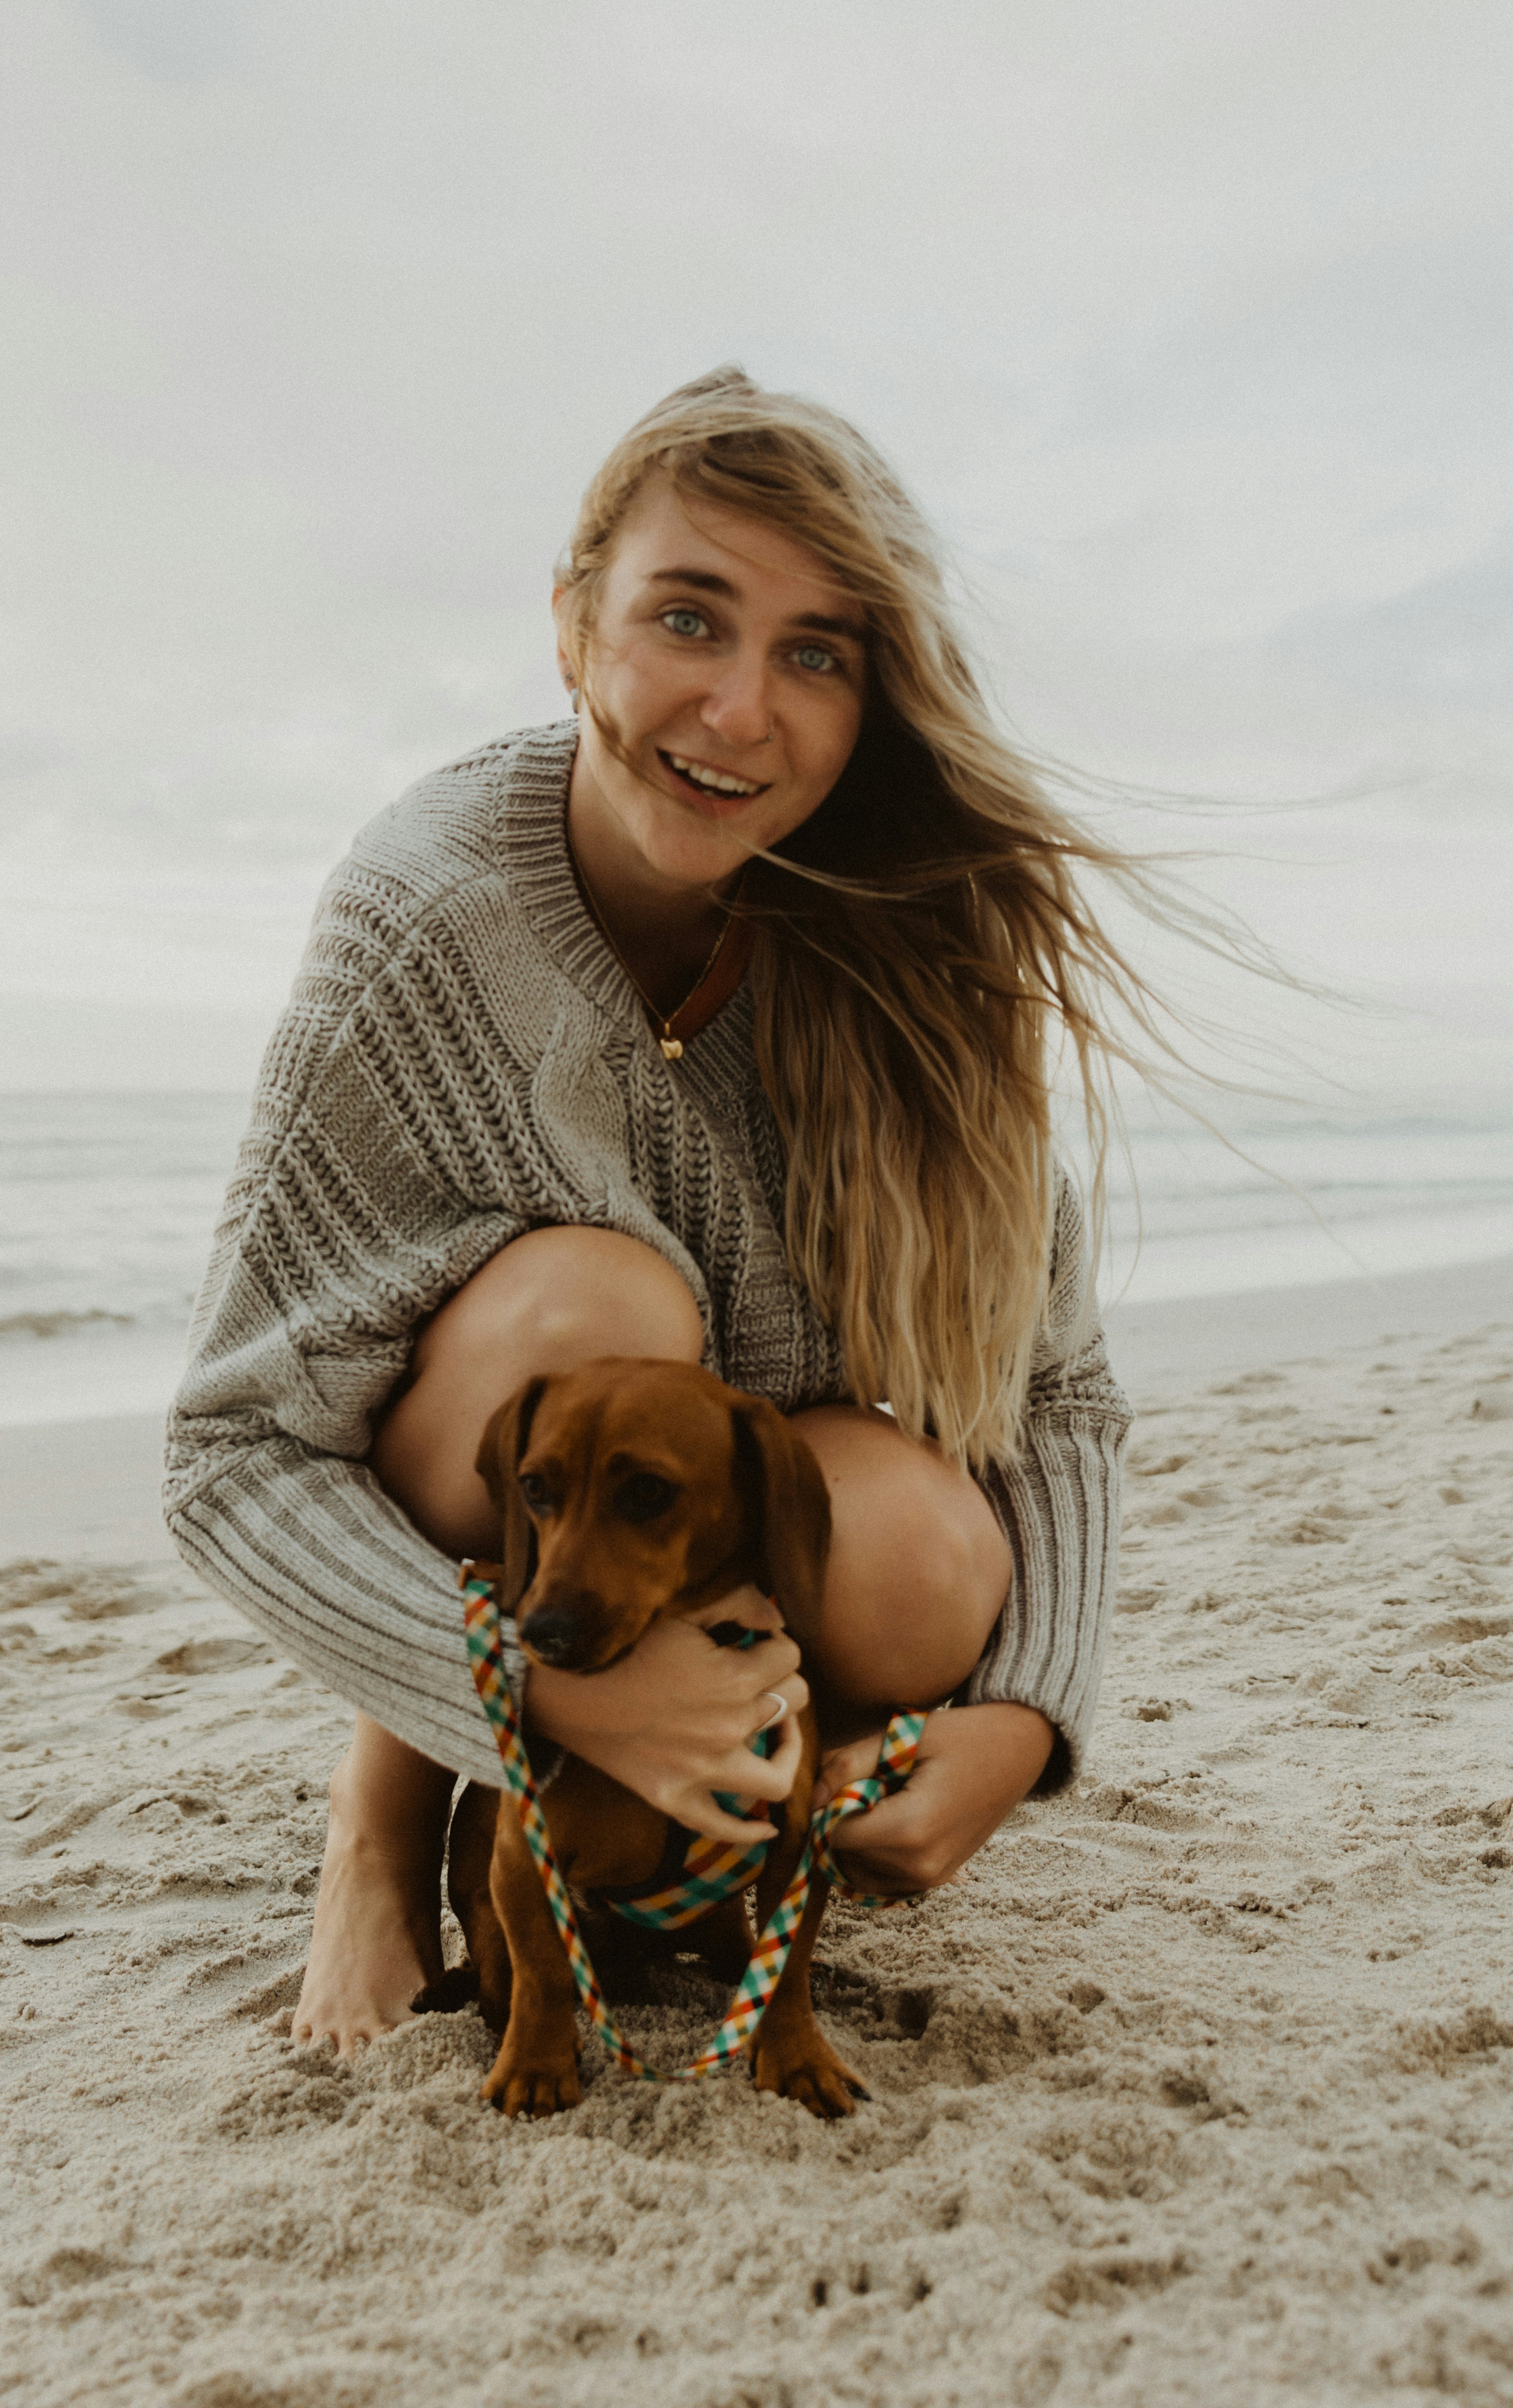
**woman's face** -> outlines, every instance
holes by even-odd
[[[802,543],[762,520],[716,506],[684,504],[666,476],[648,480],[621,525],[589,642],[591,681],[597,707],[615,731],[626,760],[617,759],[584,711],[573,792],[574,824],[586,810],[617,853],[627,844],[658,884],[709,887],[737,871],[753,848],[772,846],[809,818],[834,786],[855,745],[862,715],[867,667],[861,609]]]

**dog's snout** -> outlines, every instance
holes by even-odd
[[[599,1603],[597,1599],[580,1604],[554,1603],[538,1608],[519,1623],[519,1638],[530,1653],[550,1668],[571,1670],[580,1668],[592,1654],[597,1637],[598,1615],[593,1609]]]

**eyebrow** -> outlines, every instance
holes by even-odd
[[[733,601],[740,600],[738,589],[727,579],[717,573],[696,568],[675,567],[648,574],[648,583],[673,583]],[[863,623],[848,618],[814,612],[799,614],[787,624],[798,629],[846,638],[864,646],[868,632]]]

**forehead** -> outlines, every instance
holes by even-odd
[[[649,477],[622,522],[611,566],[616,582],[645,580],[673,568],[693,568],[720,576],[742,597],[763,602],[792,615],[857,616],[855,601],[814,552],[785,530],[757,516],[681,494],[666,474]]]
[[[611,1454],[627,1455],[646,1463],[675,1469],[685,1460],[709,1460],[728,1455],[734,1445],[729,1409],[714,1382],[677,1377],[684,1367],[652,1362],[604,1374],[589,1371],[555,1379],[542,1398],[531,1432],[528,1456],[546,1454],[601,1462]]]

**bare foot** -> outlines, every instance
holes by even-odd
[[[412,1999],[443,1974],[439,1932],[439,1874],[453,1776],[360,1714],[353,1746],[333,1777],[327,1840],[315,1910],[310,1956],[290,2034],[296,2045],[329,2041],[345,2057],[411,2018]]]

